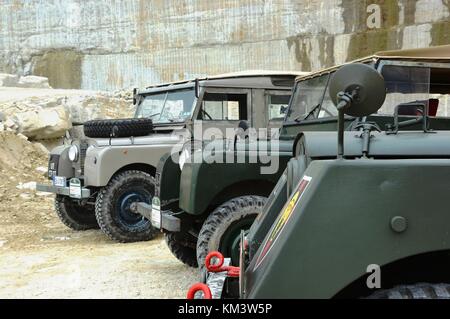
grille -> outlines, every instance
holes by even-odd
[[[79,158],[80,164],[81,174],[84,175],[84,169],[85,161],[88,145],[87,143],[81,143],[80,146],[80,154]]]
[[[160,197],[160,179],[161,175],[158,171],[155,175],[155,195],[156,197]]]

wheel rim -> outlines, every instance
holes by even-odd
[[[239,265],[240,247],[240,236],[241,230],[244,230],[245,234],[247,234],[252,224],[256,217],[256,216],[250,216],[232,224],[226,231],[222,237],[220,241],[219,250],[225,257],[231,258],[231,265]]]
[[[128,228],[140,228],[146,226],[150,222],[138,213],[134,213],[131,209],[131,204],[135,202],[142,202],[151,203],[152,195],[147,191],[142,189],[140,190],[133,190],[125,191],[119,198],[117,202],[116,209],[118,213],[119,221],[122,225]]]

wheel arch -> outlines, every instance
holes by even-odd
[[[212,212],[216,208],[222,204],[234,198],[251,195],[255,195],[259,196],[268,197],[275,186],[274,182],[267,180],[246,180],[237,182],[226,187],[214,196],[205,210],[201,214],[205,215],[206,219],[208,215],[208,212]]]
[[[437,284],[442,283],[450,283],[450,274],[448,270],[450,267],[450,250],[438,250],[425,253],[412,255],[398,260],[393,261],[380,267],[381,281],[381,289],[389,289],[401,285],[407,285],[420,283],[424,282]],[[366,283],[367,279],[370,274],[368,273],[356,279],[336,294],[333,298],[340,299],[367,297],[376,291],[373,289],[369,289]]]
[[[110,179],[119,174],[125,171],[134,170],[142,171],[149,174],[153,177],[155,176],[156,171],[156,167],[146,163],[132,163],[134,164],[129,164],[124,166],[120,168],[114,173]]]

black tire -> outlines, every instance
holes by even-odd
[[[152,120],[147,118],[132,118],[128,119],[122,119],[100,120],[92,120],[84,123],[83,127],[85,136],[93,138],[125,137],[138,136],[144,136],[149,134],[152,132],[153,128]]]
[[[220,251],[226,258],[230,255],[227,244],[222,242],[229,234],[230,231],[237,231],[240,225],[249,227],[253,222],[257,215],[261,212],[266,202],[267,198],[254,195],[233,198],[215,209],[208,217],[205,221],[200,231],[197,243],[197,263],[203,269],[205,259],[208,253],[212,251]],[[231,263],[237,265],[236,259]]]
[[[368,297],[368,299],[450,299],[450,284],[443,283],[439,284],[419,283],[420,284],[398,286],[391,289],[381,290],[377,291]]]
[[[56,195],[55,200],[55,210],[60,220],[68,227],[74,230],[78,231],[92,229],[98,229],[99,227],[95,216],[95,212],[94,205],[88,205],[80,206],[70,198],[66,196]]]
[[[98,194],[95,207],[95,214],[98,224],[104,233],[113,240],[120,242],[129,242],[146,241],[153,238],[157,230],[151,226],[151,222],[140,215],[133,213],[130,209],[130,204],[139,201],[150,203],[154,194],[155,185],[153,177],[145,172],[134,170],[122,172],[113,177],[107,186],[103,187]]]
[[[192,235],[180,233],[165,233],[165,239],[168,246],[172,254],[179,260],[185,264],[191,267],[196,268],[198,267],[197,261],[196,250],[196,246],[195,241],[188,239]]]

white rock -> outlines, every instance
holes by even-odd
[[[22,190],[34,190],[32,191],[36,190],[36,184],[38,183],[34,182],[29,182],[25,183],[18,183],[20,184],[15,187]]]
[[[18,131],[29,138],[36,139],[47,139],[60,137],[64,136],[65,132],[71,128],[71,123],[69,118],[69,114],[63,106],[60,106],[51,108],[17,113],[13,116],[19,128]]]
[[[53,193],[41,192],[36,192],[36,195],[42,197],[51,196],[55,195]]]
[[[54,240],[58,240],[63,241],[69,240],[72,238],[65,236],[58,236],[54,237]]]
[[[12,119],[8,118],[4,123],[5,127],[10,129],[13,130],[17,129],[18,127],[18,126]]]
[[[3,245],[7,243],[7,240],[0,240],[0,247],[5,246]]]
[[[18,83],[19,79],[18,75],[8,74],[0,73],[0,87],[16,87]]]
[[[45,89],[51,88],[48,82],[48,78],[44,77],[36,76],[31,76],[24,76],[20,78],[17,84],[18,87],[27,88],[47,88]]]
[[[23,193],[19,195],[22,199],[28,199],[26,200],[31,199],[31,195],[26,193]]]
[[[46,167],[40,166],[36,168],[36,171],[44,175],[46,175],[48,173],[48,169]]]
[[[24,135],[20,133],[19,134],[18,132],[17,137],[25,141],[28,141],[28,137],[27,137]]]

